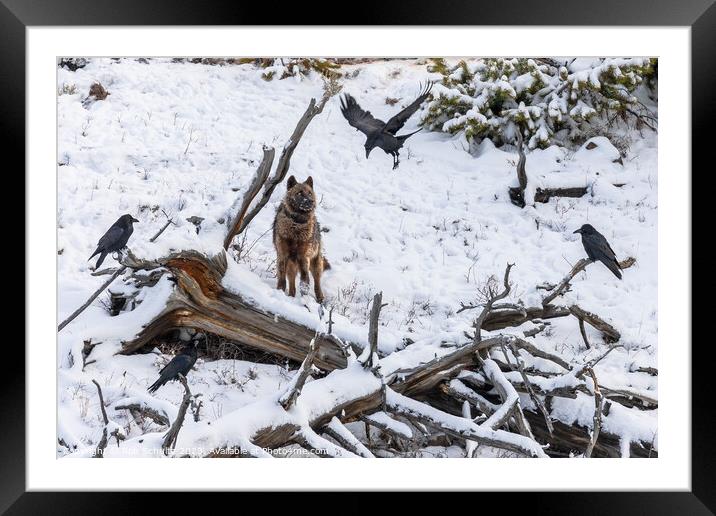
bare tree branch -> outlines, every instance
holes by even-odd
[[[594,392],[595,410],[593,420],[593,427],[591,440],[585,452],[585,457],[590,458],[598,439],[601,428],[602,416],[602,394],[599,387],[598,381],[593,369],[589,367],[586,372],[592,377]]]
[[[165,454],[168,454],[170,450],[176,446],[178,435],[184,420],[187,409],[191,401],[191,392],[188,386],[186,379],[182,374],[178,373],[177,375],[184,388],[185,393],[176,418],[169,430],[165,435],[162,445]]]
[[[369,320],[369,328],[368,337],[369,345],[363,354],[367,356],[362,356],[361,360],[365,368],[373,368],[375,355],[377,358],[378,332],[378,322],[381,309],[383,305],[382,302],[382,292],[378,292],[373,299]]]
[[[484,423],[479,426],[461,417],[445,413],[426,404],[401,395],[388,388],[387,397],[387,406],[391,412],[415,419],[429,426],[439,429],[448,434],[461,439],[469,439],[480,443],[514,452],[529,457],[547,457],[540,445],[533,440],[520,435],[490,428]]]
[[[173,220],[169,217],[168,219],[164,226],[153,236],[148,240],[151,242],[155,242],[162,233],[166,230],[169,225],[173,224]]]
[[[60,331],[84,311],[115,279],[126,271],[127,267],[123,266],[116,270],[109,279],[106,280],[85,302],[85,303],[76,310],[74,312],[58,325],[58,332]]]
[[[279,403],[286,411],[293,405],[300,394],[303,387],[308,377],[310,376],[314,361],[321,346],[316,341],[318,334],[309,343],[309,351],[300,368],[293,378],[285,392],[279,399]]]
[[[591,348],[586,332],[585,324],[583,319],[578,317],[579,326],[580,332],[587,349]]]
[[[104,404],[104,401],[101,388],[98,382],[94,378],[92,381],[95,385],[97,389],[101,411],[104,423],[101,439],[97,446],[93,455],[93,458],[103,458],[106,447],[110,436],[116,437],[118,447],[119,445],[120,439],[124,439],[124,435],[120,433],[120,429],[115,426],[111,433],[107,432],[110,426],[110,421],[108,418]]]
[[[515,265],[508,263],[505,270],[503,282],[503,291],[499,293],[493,291],[493,289],[488,285],[486,294],[488,299],[487,300],[482,311],[474,323],[475,333],[473,338],[473,342],[476,343],[481,340],[481,329],[486,318],[493,309],[493,305],[498,301],[508,296],[511,289],[509,282],[510,269]]]
[[[164,426],[170,426],[170,419],[164,414],[151,407],[138,403],[131,403],[133,404],[119,405],[115,405],[115,410],[128,410],[135,419],[139,416],[146,417],[158,424]]]
[[[534,391],[526,373],[525,374],[524,365],[520,359],[519,352],[513,342],[511,346],[511,351],[515,359],[516,366],[512,366],[512,361],[508,358],[507,351],[503,345],[502,349],[506,360],[511,369],[516,369],[520,373],[528,393],[531,399],[541,412],[543,416],[550,435],[552,435],[554,430],[549,413],[542,402]]]
[[[543,285],[537,288],[543,288],[552,292],[542,300],[542,305],[546,306],[564,292],[564,291],[569,285],[571,281],[577,274],[585,269],[592,261],[587,258],[583,258],[577,262],[566,276],[562,280],[557,286],[547,285]],[[625,269],[631,267],[637,260],[633,258],[629,257],[619,263],[620,269]]]
[[[339,446],[332,443],[319,435],[309,428],[304,427],[294,435],[292,440],[304,448],[311,451],[321,458],[358,458],[359,456]]]
[[[228,231],[224,241],[224,249],[227,250],[234,237],[239,233],[250,205],[260,190],[265,184],[272,166],[275,154],[275,148],[264,147],[262,160],[252,180],[244,194],[242,203]]]
[[[333,417],[329,423],[323,428],[323,432],[331,437],[339,443],[343,447],[355,454],[367,458],[375,458],[374,454],[349,431],[338,418]]]
[[[577,274],[586,268],[592,261],[587,258],[583,258],[574,265],[570,271],[554,289],[552,289],[551,293],[543,299],[542,303],[544,307],[549,304],[561,294],[569,284],[576,274]]]
[[[610,343],[617,342],[621,336],[619,331],[611,325],[595,314],[587,311],[581,308],[577,305],[571,305],[569,308],[570,312],[580,321],[580,330],[582,331],[582,335],[588,348],[590,347],[584,331],[583,323],[586,322],[603,333],[605,341]]]

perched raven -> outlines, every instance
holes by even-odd
[[[341,101],[341,112],[348,121],[350,125],[365,134],[367,138],[364,146],[367,159],[373,148],[378,147],[384,150],[385,154],[391,154],[393,158],[393,169],[397,169],[399,162],[399,151],[406,139],[420,130],[404,135],[395,135],[402,128],[411,115],[415,113],[428,96],[433,84],[429,82],[418,98],[403,110],[394,116],[386,123],[373,117],[370,112],[362,109],[351,95],[345,94]]]
[[[120,250],[125,247],[133,231],[133,222],[140,222],[129,214],[125,214],[120,217],[99,240],[96,249],[89,259],[100,253],[100,256],[94,269],[98,269],[104,260],[107,254]]]
[[[590,260],[602,262],[617,278],[622,279],[620,267],[615,254],[611,248],[605,237],[589,224],[585,224],[573,233],[581,233],[582,242],[585,250]]]
[[[185,378],[197,360],[197,350],[196,348],[198,341],[195,340],[185,348],[182,352],[178,354],[161,370],[159,379],[148,388],[148,392],[154,392],[160,387],[170,381],[178,380],[178,374],[182,374]]]

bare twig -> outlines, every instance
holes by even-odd
[[[320,345],[316,343],[316,338],[318,334],[309,343],[309,351],[300,368],[292,380],[284,393],[279,399],[279,403],[285,410],[289,410],[299,396],[306,381],[310,375],[314,360],[320,349]]]
[[[374,296],[369,319],[369,333],[368,335],[369,347],[363,354],[367,353],[367,356],[363,357],[362,356],[364,368],[373,368],[373,355],[377,356],[378,332],[378,321],[382,305],[382,292],[379,292]]]
[[[158,237],[166,230],[169,225],[173,224],[173,221],[170,217],[165,224],[154,236],[149,239],[150,242],[155,242]]]
[[[590,442],[585,452],[585,457],[590,458],[597,441],[601,429],[602,413],[602,394],[600,390],[596,375],[591,367],[588,367],[587,372],[593,380],[594,388],[594,393],[595,409],[593,419],[593,428]]]
[[[586,332],[586,327],[585,329],[584,321],[582,318],[578,318],[580,332],[586,346],[588,350],[589,349],[591,348]]]
[[[473,342],[476,343],[481,340],[481,328],[486,318],[493,309],[493,305],[498,301],[508,296],[511,289],[509,282],[509,276],[511,269],[514,265],[508,263],[505,270],[503,282],[503,291],[499,293],[494,292],[492,288],[488,286],[487,293],[488,298],[482,311],[474,323],[475,333],[473,338]]]
[[[191,392],[189,388],[185,376],[179,373],[178,378],[184,387],[185,393],[176,418],[173,423],[168,432],[164,435],[164,439],[162,444],[162,448],[165,454],[168,454],[170,449],[173,449],[176,445],[178,435],[184,420],[187,409],[191,401]]]
[[[580,378],[588,371],[588,369],[592,368],[598,363],[602,360],[614,350],[618,348],[622,348],[622,345],[616,345],[611,347],[599,357],[588,362],[579,369],[575,370],[575,377]]]
[[[583,258],[577,262],[566,276],[562,280],[558,285],[554,286],[550,285],[550,284],[538,286],[538,289],[543,288],[552,292],[542,300],[543,307],[549,304],[567,289],[571,281],[577,274],[585,269],[592,261],[587,258]],[[625,269],[631,267],[637,260],[631,256],[618,263],[621,269]]]
[[[100,276],[107,275],[115,273],[118,269],[117,267],[109,267],[100,270],[91,272],[92,277],[93,276]]]
[[[104,423],[103,433],[101,439],[96,448],[94,453],[93,458],[103,458],[104,452],[108,441],[107,426],[109,422],[105,407],[101,388],[99,384],[96,380],[92,379],[92,381],[95,385],[97,389],[101,411]]]
[[[617,342],[621,336],[619,331],[611,325],[595,314],[587,311],[581,308],[577,305],[571,305],[569,308],[570,312],[580,321],[580,330],[587,346],[589,348],[589,342],[587,341],[583,323],[586,322],[603,333],[605,341],[610,343]]]
[[[570,271],[554,289],[552,289],[551,293],[542,300],[542,305],[546,306],[559,296],[567,287],[576,274],[585,269],[592,261],[585,257],[577,262]]]
[[[165,426],[169,426],[170,422],[169,418],[164,414],[153,408],[137,403],[130,403],[132,404],[118,405],[114,406],[116,411],[123,410],[128,410],[136,420],[137,414],[148,418],[156,423]]]
[[[332,331],[334,322],[332,316],[335,306],[336,305],[332,305],[329,309],[329,313],[327,325],[328,327],[328,335],[332,335]]]
[[[264,147],[262,160],[250,184],[245,192],[241,205],[232,223],[224,241],[224,249],[228,250],[230,244],[234,237],[239,233],[249,207],[254,199],[266,182],[275,156],[275,149]]]
[[[58,332],[62,330],[68,324],[83,312],[115,279],[123,273],[124,273],[127,268],[126,266],[122,266],[113,273],[111,277],[102,284],[87,300],[87,301],[68,317],[58,325]]]
[[[520,373],[528,393],[533,402],[538,408],[544,417],[545,423],[551,436],[554,430],[550,415],[542,401],[535,392],[524,369],[524,365],[521,360],[518,349],[514,343],[511,343],[511,351],[515,359],[516,367],[512,366],[512,362],[508,356],[504,344],[502,348],[505,358],[510,368],[515,369]]]
[[[101,411],[103,419],[105,425],[107,425],[109,422],[105,407],[101,388],[98,382],[94,379],[92,379],[92,381],[95,385],[97,389],[99,398]]]

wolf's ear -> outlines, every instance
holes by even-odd
[[[289,177],[287,181],[287,189],[290,189],[297,184],[297,180],[296,179],[293,175]]]
[[[313,181],[312,176],[309,176],[305,182],[304,183],[309,185],[312,189],[313,187]]]

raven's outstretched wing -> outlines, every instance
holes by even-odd
[[[378,131],[382,130],[385,124],[381,121],[374,118],[369,111],[364,111],[350,94],[346,94],[341,99],[341,112],[350,125],[367,135],[367,136]]]
[[[386,131],[394,135],[403,127],[406,122],[418,109],[422,103],[426,100],[430,93],[433,83],[429,82],[415,101],[414,101],[408,106],[389,120],[385,126],[385,131]]]

